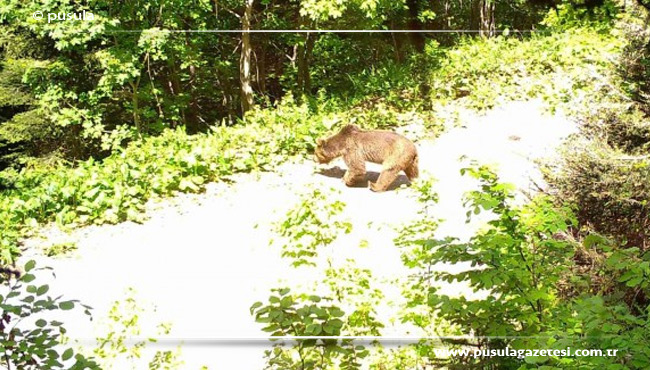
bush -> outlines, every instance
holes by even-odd
[[[353,340],[336,338],[340,336],[379,336],[384,325],[377,317],[377,308],[385,296],[375,285],[375,279],[370,270],[357,267],[351,258],[342,263],[333,252],[332,243],[341,235],[350,233],[353,225],[341,219],[340,214],[346,205],[340,201],[330,199],[335,194],[327,194],[319,190],[311,190],[304,193],[298,203],[288,211],[285,217],[274,225],[273,231],[282,238],[273,244],[281,244],[281,257],[288,260],[290,268],[311,269],[319,272],[318,278],[300,289],[303,293],[292,293],[289,287],[272,289],[268,302],[255,302],[249,310],[258,323],[264,324],[263,330],[273,336],[317,336],[334,338],[308,339],[297,339],[288,343],[284,341],[277,342],[273,340],[273,348],[265,352],[268,369],[312,369],[362,369],[361,360],[370,353],[363,343],[357,343]],[[326,258],[318,255],[325,249],[329,249]]]
[[[650,115],[650,28],[647,23],[643,23],[642,19],[648,16],[646,11],[632,7],[630,15],[626,18],[626,22],[622,24],[622,34],[628,42],[622,53],[620,65],[618,69],[624,79],[627,92],[637,101],[642,103],[645,112]]]
[[[27,91],[22,83],[22,77],[26,70],[37,63],[32,60],[4,60],[0,59],[0,170],[20,164],[26,157],[45,154],[51,150],[53,143],[60,139],[59,132],[49,123],[45,119],[40,111],[35,107],[36,103],[32,95]],[[2,47],[2,37],[0,33],[0,50]]]
[[[19,252],[17,242],[27,232],[40,224],[53,221],[66,225],[113,223],[129,220],[139,222],[143,220],[144,205],[151,197],[160,197],[179,192],[201,192],[207,182],[219,180],[235,173],[270,169],[293,155],[307,153],[312,149],[316,137],[325,129],[320,119],[302,107],[289,102],[279,106],[277,110],[259,111],[251,114],[249,124],[232,127],[216,127],[209,133],[190,136],[181,129],[163,131],[161,135],[133,143],[101,161],[87,160],[72,168],[59,164],[47,166],[25,168],[16,176],[6,175],[1,182],[11,185],[11,189],[0,194],[0,261],[10,262]]]
[[[592,227],[597,231],[612,237],[629,246],[635,246],[645,250],[650,246],[650,166],[650,158],[629,156],[610,147],[601,141],[587,142],[577,139],[566,145],[561,165],[546,171],[546,179],[557,191],[560,199],[576,204],[578,219],[581,225]]]
[[[465,39],[456,47],[447,51],[441,59],[441,66],[433,69],[430,75],[431,95],[434,100],[445,100],[463,98],[468,107],[480,110],[488,109],[505,101],[514,100],[525,100],[536,97],[544,98],[552,108],[567,102],[588,92],[596,86],[607,69],[613,66],[611,55],[616,54],[623,43],[609,32],[604,32],[598,27],[577,27],[566,29],[561,32],[545,34],[535,34],[521,40],[514,36],[500,36],[488,39]]]
[[[80,302],[73,300],[62,300],[61,297],[53,298],[46,295],[49,290],[49,285],[35,285],[37,269],[34,261],[28,261],[24,267],[25,273],[16,280],[12,280],[0,273],[0,285],[3,289],[0,293],[0,307],[2,314],[0,321],[0,351],[2,355],[0,361],[7,369],[39,370],[62,369],[76,370],[89,369],[101,369],[96,363],[79,354],[75,354],[72,348],[62,350],[61,336],[65,334],[66,330],[61,322],[54,320],[47,320],[41,317],[42,313],[73,309]],[[81,305],[85,309],[85,313],[90,316],[89,307]]]
[[[627,102],[610,102],[607,104],[597,104],[595,108],[587,115],[581,118],[582,131],[586,136],[604,142],[612,148],[626,153],[635,154],[642,154],[646,152],[650,149],[650,119],[645,112],[641,110],[639,104]]]
[[[557,205],[555,200],[547,196],[539,196],[523,206],[514,206],[512,187],[499,182],[495,174],[485,167],[473,167],[463,170],[481,181],[480,190],[470,192],[468,198],[468,216],[488,211],[494,216],[486,228],[479,231],[466,243],[450,238],[440,240],[432,238],[435,222],[428,226],[420,221],[400,235],[396,242],[404,248],[402,256],[405,265],[414,271],[404,293],[408,310],[402,319],[430,331],[449,324],[457,333],[476,337],[457,341],[445,340],[443,344],[473,350],[505,349],[524,350],[523,357],[478,357],[435,358],[434,343],[422,342],[417,345],[425,361],[449,368],[588,369],[646,369],[649,363],[648,338],[650,327],[647,296],[649,288],[650,263],[647,254],[637,248],[625,248],[592,232],[579,240],[572,237],[576,230],[576,218],[568,205]],[[576,357],[571,354],[559,356],[535,356],[525,350],[535,349],[552,349],[565,350],[571,348],[619,349],[615,356],[591,357]],[[436,287],[435,281],[466,283],[475,292],[485,293],[472,297],[445,294]],[[464,263],[472,266],[462,270],[440,271],[438,265]],[[585,256],[599,256],[599,260],[585,260]]]

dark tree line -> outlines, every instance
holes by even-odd
[[[184,127],[192,134],[224,120],[230,124],[254,107],[270,105],[290,92],[298,97],[323,91],[334,96],[348,96],[356,94],[348,76],[388,63],[407,63],[410,54],[423,52],[429,40],[450,46],[460,38],[459,34],[404,33],[384,34],[308,33],[251,33],[246,30],[296,29],[400,29],[479,30],[479,36],[492,37],[497,29],[533,29],[549,8],[558,5],[554,0],[460,0],[342,1],[320,0],[234,0],[203,2],[194,0],[60,1],[58,10],[88,10],[97,15],[92,22],[38,22],[31,19],[32,12],[46,9],[47,1],[31,0],[11,3],[0,9],[0,118],[0,167],[17,164],[21,158],[55,152],[68,158],[100,156],[134,138],[156,134],[165,128]],[[239,33],[190,33],[176,30],[243,30]],[[587,1],[584,6],[595,6],[601,2]]]

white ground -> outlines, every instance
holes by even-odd
[[[36,254],[40,265],[53,266],[58,278],[52,285],[67,298],[75,298],[94,307],[95,323],[87,322],[78,311],[67,323],[71,337],[88,340],[95,337],[97,322],[101,322],[113,301],[123,298],[126,287],[135,287],[139,301],[156,304],[157,312],[146,317],[152,322],[171,321],[174,329],[168,338],[188,341],[183,348],[184,368],[195,369],[207,364],[210,369],[249,370],[264,368],[262,354],[265,346],[260,344],[200,345],[191,339],[236,338],[261,337],[265,335],[249,314],[249,305],[258,300],[266,300],[270,288],[305,283],[310,278],[306,272],[289,268],[286,260],[279,259],[279,246],[269,247],[270,223],[281,219],[308,185],[341,190],[333,195],[347,204],[345,215],[354,225],[353,233],[339,240],[333,247],[338,260],[351,255],[359,266],[371,268],[387,296],[387,302],[399,299],[398,290],[386,283],[387,279],[403,276],[406,272],[400,261],[398,249],[393,245],[395,230],[387,225],[401,225],[417,216],[418,205],[410,188],[378,194],[363,188],[345,188],[340,179],[316,174],[316,164],[304,162],[283,165],[274,173],[238,175],[234,184],[211,183],[206,192],[199,195],[183,195],[151,205],[150,219],[143,224],[125,223],[113,226],[85,227],[64,235],[47,228],[43,233],[44,237],[27,240],[29,248],[70,240],[77,242],[78,250],[69,257],[49,258]],[[464,192],[477,186],[475,180],[460,176],[459,169],[468,164],[461,156],[496,165],[503,180],[516,184],[519,189],[530,190],[532,182],[542,183],[534,159],[551,155],[561,140],[574,130],[574,126],[566,117],[545,115],[537,102],[512,103],[481,116],[468,113],[461,116],[462,127],[450,129],[437,140],[419,142],[421,174],[438,178],[436,189],[440,197],[434,216],[446,220],[439,229],[440,236],[449,235],[467,238],[478,225],[467,225],[461,199]],[[405,335],[407,330],[402,327],[388,327],[383,335]],[[359,248],[360,240],[368,240],[368,248]],[[463,290],[457,286],[447,286],[448,291]],[[345,168],[341,161],[330,165]],[[369,171],[378,171],[378,167],[369,167]],[[35,258],[33,252],[23,258]]]

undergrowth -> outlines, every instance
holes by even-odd
[[[473,109],[480,110],[489,109],[509,101],[539,98],[546,102],[550,109],[568,108],[568,103],[580,98],[597,90],[608,69],[612,67],[621,46],[622,42],[606,30],[592,27],[577,27],[550,34],[533,35],[524,39],[508,36],[501,36],[486,40],[466,39],[458,46],[445,53],[442,59],[442,65],[433,71],[430,78],[432,99],[444,101],[462,99],[456,102]]]

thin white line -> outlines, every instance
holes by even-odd
[[[407,30],[403,29],[385,30],[372,29],[368,30],[346,29],[329,29],[331,30],[322,29],[302,30],[304,29],[284,30],[268,30],[256,29],[244,31],[239,29],[235,30],[229,29],[219,30],[221,29],[205,30],[178,30],[156,29],[151,29],[147,30],[108,30],[105,32],[114,33],[138,33],[146,31],[150,32],[154,31],[176,33],[258,33],[477,33],[482,31],[480,30]],[[530,33],[539,32],[539,30],[495,30],[491,32],[498,33],[512,32],[515,33]]]
[[[370,344],[373,342],[381,342],[387,344],[394,344],[415,343],[424,340],[451,340],[466,339],[470,340],[487,339],[514,339],[518,338],[537,339],[544,339],[557,338],[553,336],[432,336],[414,337],[410,336],[396,337],[368,336],[280,336],[276,337],[224,337],[202,338],[150,338],[136,337],[126,338],[123,342],[127,345],[134,345],[145,342],[149,345],[155,345],[167,347],[172,346],[176,347],[180,346],[203,347],[226,346],[237,346],[246,345],[265,346],[276,345],[280,343],[290,343],[305,340],[335,340],[339,341],[348,340]],[[97,342],[97,339],[85,338],[70,338],[70,340],[80,345],[95,346]],[[601,336],[589,337],[574,338],[577,340],[584,340],[590,338],[600,338]]]
[[[256,342],[279,341],[316,340],[347,340],[370,341],[409,341],[432,340],[451,340],[468,339],[472,340],[481,339],[503,339],[526,338],[551,338],[554,336],[424,336],[420,337],[408,336],[399,336],[395,337],[385,336],[278,336],[276,337],[217,337],[195,338],[153,338],[159,342],[190,342],[209,343],[232,342]],[[129,342],[136,342],[147,341],[152,338],[136,337],[131,337],[126,340]],[[89,338],[76,338],[77,341],[89,341]]]
[[[497,339],[520,338],[549,338],[552,336],[398,336],[394,337],[388,336],[278,336],[276,337],[272,336],[270,337],[230,337],[200,338],[190,339],[188,340],[223,341],[256,341],[279,340],[329,340],[333,339],[340,340],[364,340],[368,341],[373,340],[381,340],[396,341],[407,340],[411,341],[424,340],[447,339]]]

